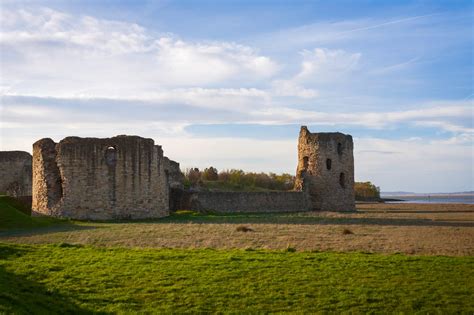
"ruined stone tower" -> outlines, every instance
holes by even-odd
[[[91,138],[68,137],[57,143],[48,138],[42,139],[33,144],[33,198],[32,207],[33,213],[77,219],[106,220],[113,219],[135,219],[163,217],[169,215],[169,201],[168,182],[163,153],[161,146],[154,145],[154,140],[133,136],[118,136],[104,139]]]
[[[312,210],[343,211],[350,211],[355,209],[354,179],[353,141],[351,136],[340,133],[313,133],[309,132],[306,126],[302,126],[300,132],[298,144],[298,163],[295,186],[295,190],[307,191]]]

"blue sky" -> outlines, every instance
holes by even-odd
[[[352,134],[355,142],[356,181],[373,181],[385,191],[445,192],[474,190],[473,61],[473,5],[470,1],[156,1],[2,1],[0,29],[0,150],[31,150],[31,144],[40,138],[50,137],[57,141],[68,135],[105,137],[121,134],[135,134],[152,138],[163,147],[166,155],[180,162],[183,168],[214,166],[219,169],[240,168],[250,171],[295,172],[297,137],[300,125],[308,125],[312,132],[339,131]]]

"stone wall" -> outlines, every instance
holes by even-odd
[[[181,172],[180,167],[178,162],[169,159],[165,157],[165,171],[167,178],[169,189],[169,207],[170,211],[175,211],[181,209],[182,201],[184,197],[184,174]]]
[[[354,175],[353,141],[351,136],[340,133],[310,133],[306,127],[302,125],[299,137],[298,148],[298,163],[295,186],[295,190],[302,190],[308,193],[313,210],[342,211],[350,211],[355,210]]]
[[[165,172],[167,177],[168,177],[168,184],[170,188],[178,188],[182,189],[184,186],[184,174],[181,172],[179,163],[170,159],[166,157],[164,157]]]
[[[32,192],[32,157],[28,152],[20,151],[0,151],[0,193],[5,193],[9,195],[17,197],[20,196],[31,196]]]
[[[68,137],[56,144],[52,139],[42,139],[33,144],[33,195],[32,208],[34,214],[40,214],[77,219],[105,220],[114,219],[135,219],[163,217],[169,215],[169,195],[168,180],[166,175],[165,160],[161,146],[154,145],[154,140],[133,136],[119,136],[105,139]]]
[[[191,194],[188,208],[192,210],[204,212],[209,211],[220,213],[226,213],[243,212],[247,213],[266,212],[294,212],[309,211],[309,206],[305,192],[214,192],[198,192]]]

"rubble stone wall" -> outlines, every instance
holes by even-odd
[[[355,211],[354,174],[353,141],[351,136],[340,133],[312,133],[304,126],[302,126],[299,137],[298,148],[298,162],[295,186],[296,190],[306,191],[309,195],[311,206],[313,210],[337,211]]]
[[[28,152],[20,151],[0,151],[0,193],[5,193],[9,195],[17,197],[20,196],[31,196],[32,192],[32,156]]]
[[[307,201],[306,194],[302,192],[220,192],[212,191],[214,192],[197,192],[192,195],[190,199],[190,204],[189,209],[197,211],[210,211],[218,213],[227,213],[242,212],[246,213],[267,212],[297,212],[308,211],[310,207]]]
[[[162,217],[169,215],[169,189],[165,166],[165,159],[161,147],[154,144],[154,140],[133,136],[119,136],[105,139],[91,138],[68,137],[57,143],[50,139],[42,139],[33,144],[33,195],[32,208],[34,214],[40,214],[77,219],[106,220],[115,219],[137,219]]]

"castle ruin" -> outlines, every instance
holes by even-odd
[[[32,209],[34,214],[38,214],[77,219],[105,220],[116,219],[138,219],[163,217],[169,215],[169,194],[168,181],[170,161],[164,157],[161,146],[155,145],[153,139],[147,139],[136,136],[118,136],[104,139],[91,138],[68,137],[57,143],[48,138],[42,139],[33,144],[33,198]]]
[[[8,195],[16,197],[23,196],[31,196],[32,184],[32,156],[28,152],[20,151],[0,151],[0,193],[4,193]]]
[[[353,141],[351,136],[340,133],[310,133],[306,126],[302,126],[300,131],[298,143],[298,162],[295,186],[295,190],[306,191],[308,195],[309,200],[312,210],[347,211],[355,210],[354,175]]]
[[[241,192],[185,190],[183,183],[184,178],[177,163],[164,156],[161,146],[155,145],[153,140],[134,136],[118,136],[104,139],[90,138],[68,137],[57,143],[48,138],[42,139],[33,144],[33,199],[32,206],[33,214],[39,214],[85,220],[138,219],[165,217],[172,210],[184,209],[222,213],[245,212],[286,212],[319,210],[328,211],[348,211],[355,210],[354,193],[354,165],[352,136],[339,133],[310,133],[304,125],[300,132],[298,146],[298,164],[294,191]]]

